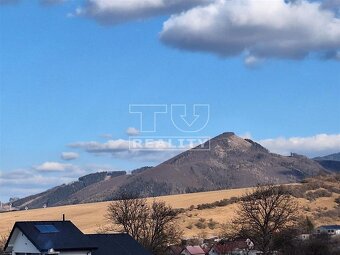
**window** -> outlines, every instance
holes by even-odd
[[[39,231],[41,233],[56,233],[60,231],[53,225],[35,225],[35,226]]]

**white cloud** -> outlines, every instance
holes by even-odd
[[[87,151],[87,152],[100,153],[108,153],[124,151],[129,149],[129,140],[119,139],[117,140],[110,140],[104,143],[96,142],[97,141],[82,142],[78,142],[70,144],[70,147],[75,148],[81,148]]]
[[[115,158],[130,159],[147,162],[161,162],[168,159],[184,150],[189,149],[187,146],[179,149],[173,147],[176,146],[170,143],[170,142],[163,139],[158,139],[144,140],[136,142],[122,139],[115,140],[110,140],[104,143],[101,143],[96,141],[82,142],[78,142],[68,145],[72,148],[77,148],[82,149],[90,153],[97,155],[110,155]]]
[[[281,154],[288,155],[292,152],[301,154],[312,157],[326,155],[337,152],[340,152],[340,134],[330,134],[332,135],[324,134],[319,134],[314,136],[308,137],[295,137],[287,138],[281,137],[273,139],[266,139],[258,141],[260,144],[268,149],[272,152]]]
[[[131,136],[135,136],[140,134],[140,131],[136,128],[132,127],[128,127],[126,131],[127,135]]]
[[[1,186],[13,187],[16,186],[24,188],[34,188],[43,186],[44,187],[49,187],[72,181],[75,178],[63,176],[45,176],[41,174],[37,174],[33,172],[27,171],[29,170],[20,171],[14,170],[16,171],[11,171],[7,173],[3,173],[0,177],[0,182]]]
[[[0,200],[8,200],[9,197],[25,197],[29,195],[44,191],[48,189],[62,184],[66,184],[76,180],[80,177],[90,173],[101,171],[110,171],[117,170],[117,168],[107,165],[89,164],[81,166],[66,164],[58,165],[61,163],[53,162],[46,162],[37,167],[37,166],[27,169],[18,169],[7,171],[0,171]]]
[[[241,138],[246,139],[251,139],[252,137],[251,133],[250,132],[246,132],[246,133],[240,135]]]
[[[115,24],[137,20],[141,20],[157,16],[182,12],[200,4],[210,3],[213,0],[87,0],[85,4],[77,9],[75,15],[88,17],[96,19],[99,22],[103,24]]]
[[[18,169],[10,171],[4,171],[0,172],[0,200],[4,200],[7,201],[9,197],[23,197],[40,192],[44,191],[49,188],[66,183],[72,182],[75,178],[69,176],[61,175],[46,176],[44,172],[37,172],[33,169]]]
[[[246,62],[251,65],[259,59],[276,58],[301,59],[309,55],[327,56],[335,59],[340,47],[340,20],[334,11],[323,8],[319,2],[309,2],[305,0],[300,0],[293,3],[282,0],[261,1],[251,0],[217,0],[208,6],[198,6],[178,15],[174,15],[164,23],[160,38],[167,45],[181,49],[192,51],[201,51],[213,53],[223,57],[230,57],[240,55],[247,55]]]
[[[250,55],[249,55],[245,58],[244,63],[249,67],[255,67],[259,66],[259,63],[260,65],[262,61],[263,63],[263,59]]]
[[[73,160],[79,158],[79,154],[75,152],[62,152],[61,154],[61,158],[64,160]]]
[[[57,162],[52,162],[48,161],[34,167],[37,171],[44,172],[63,172],[67,170],[74,170],[75,168],[76,167],[71,164],[65,164]]]

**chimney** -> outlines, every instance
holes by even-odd
[[[65,214],[63,214],[63,221],[65,221]]]

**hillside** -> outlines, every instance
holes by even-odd
[[[223,224],[228,222],[235,214],[234,210],[237,208],[237,203],[231,202],[251,189],[236,189],[204,192],[157,197],[156,200],[162,200],[173,207],[178,209],[182,208],[182,212],[179,216],[178,222],[183,230],[186,237],[218,235],[223,228]],[[100,202],[77,205],[60,206],[51,208],[12,212],[0,213],[0,235],[9,232],[15,221],[38,220],[57,220],[62,218],[62,214],[65,214],[67,219],[72,220],[80,229],[86,233],[95,233],[104,229],[110,225],[105,218],[107,207],[110,202]],[[340,187],[339,176],[336,178],[332,176],[326,176],[308,179],[301,184],[292,184],[291,189],[296,200],[300,205],[300,213],[311,218],[317,225],[326,224],[340,224],[340,206],[335,202],[336,198],[340,199]],[[216,201],[224,201],[216,206]],[[149,201],[154,200],[151,197]]]
[[[214,190],[230,188],[236,188],[253,186],[260,182],[265,182],[286,183],[299,181],[306,177],[319,174],[325,171],[318,163],[303,156],[293,154],[293,156],[287,157],[271,153],[266,149],[260,145],[248,139],[243,139],[237,136],[233,133],[224,133],[210,140],[210,150],[203,151],[195,148],[182,153],[157,166],[145,170],[137,174],[118,177],[92,185],[83,190],[72,195],[71,199],[80,200],[84,202],[102,201],[115,198],[121,191],[125,191],[135,193],[136,191],[145,196],[154,196]]]
[[[78,178],[78,181],[73,182],[69,184],[64,184],[53,188],[41,193],[23,198],[13,202],[13,206],[21,208],[28,206],[30,208],[40,208],[44,205],[49,206],[57,206],[62,204],[70,198],[73,194],[82,190],[87,187],[99,182],[127,174],[125,171],[117,171],[115,172],[100,172],[91,174]]]
[[[340,152],[338,153],[336,153],[321,157],[318,157],[314,158],[319,164],[328,170],[334,172],[340,172]]]
[[[340,161],[340,152],[338,153],[336,153],[320,157],[315,157],[314,160],[329,160],[336,161]]]
[[[144,196],[154,196],[186,193],[253,186],[261,182],[284,183],[296,182],[308,177],[326,173],[325,169],[315,161],[301,155],[293,154],[289,157],[271,153],[265,148],[249,139],[243,139],[230,132],[219,135],[206,143],[211,145],[209,150],[201,150],[197,147],[182,153],[154,167],[147,167],[139,169],[130,175],[122,174],[115,176],[105,177],[88,185],[80,185],[82,188],[72,188],[80,184],[75,184],[71,187],[66,185],[63,189],[68,190],[67,195],[60,199],[55,199],[56,193],[60,192],[60,187],[41,194],[17,201],[14,206],[34,208],[40,207],[47,202],[49,206],[105,201],[117,198],[121,192],[138,193]]]

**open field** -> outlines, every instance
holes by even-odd
[[[46,220],[62,220],[62,214],[66,214],[66,219],[73,221],[84,233],[94,233],[108,225],[105,216],[107,207],[110,202],[101,202],[99,203],[83,204],[57,207],[24,211],[9,212],[0,214],[0,234],[6,234],[12,227],[15,221]],[[201,210],[195,209],[191,210],[187,210],[180,215],[179,222],[184,232],[184,236],[205,236],[218,235],[220,231],[220,224],[228,222],[234,215],[234,211],[237,207],[237,203],[225,206]],[[205,203],[211,203],[223,199],[227,199],[233,197],[238,197],[245,193],[248,189],[233,189],[228,190],[194,193],[177,195],[165,196],[155,198],[163,201],[175,208],[188,208],[193,205],[195,206]],[[334,193],[329,197],[320,197],[313,201],[310,201],[303,198],[298,198],[301,208],[302,215],[308,215],[313,219],[317,225],[322,224],[340,224],[340,217],[323,217],[317,218],[315,213],[330,210],[336,208],[335,198],[339,197],[339,194]],[[200,219],[204,219],[206,223],[211,219],[217,223],[213,229],[206,227],[203,229],[198,229],[195,225]],[[153,197],[148,199],[152,201]]]
[[[102,226],[106,224],[105,215],[107,207],[110,202],[98,202],[100,203],[95,203],[75,205],[55,207],[42,209],[36,209],[32,210],[3,213],[0,214],[0,235],[11,229],[15,221],[44,220],[58,220],[62,219],[62,214],[66,214],[66,218],[74,222],[80,229],[86,233],[92,233],[97,231],[98,227]],[[226,190],[206,192],[194,193],[168,196],[164,196],[156,198],[164,201],[168,204],[175,208],[187,208],[192,205],[196,205],[204,203],[209,203],[218,200],[235,196],[240,196],[244,193],[246,189],[234,189],[230,190]]]

